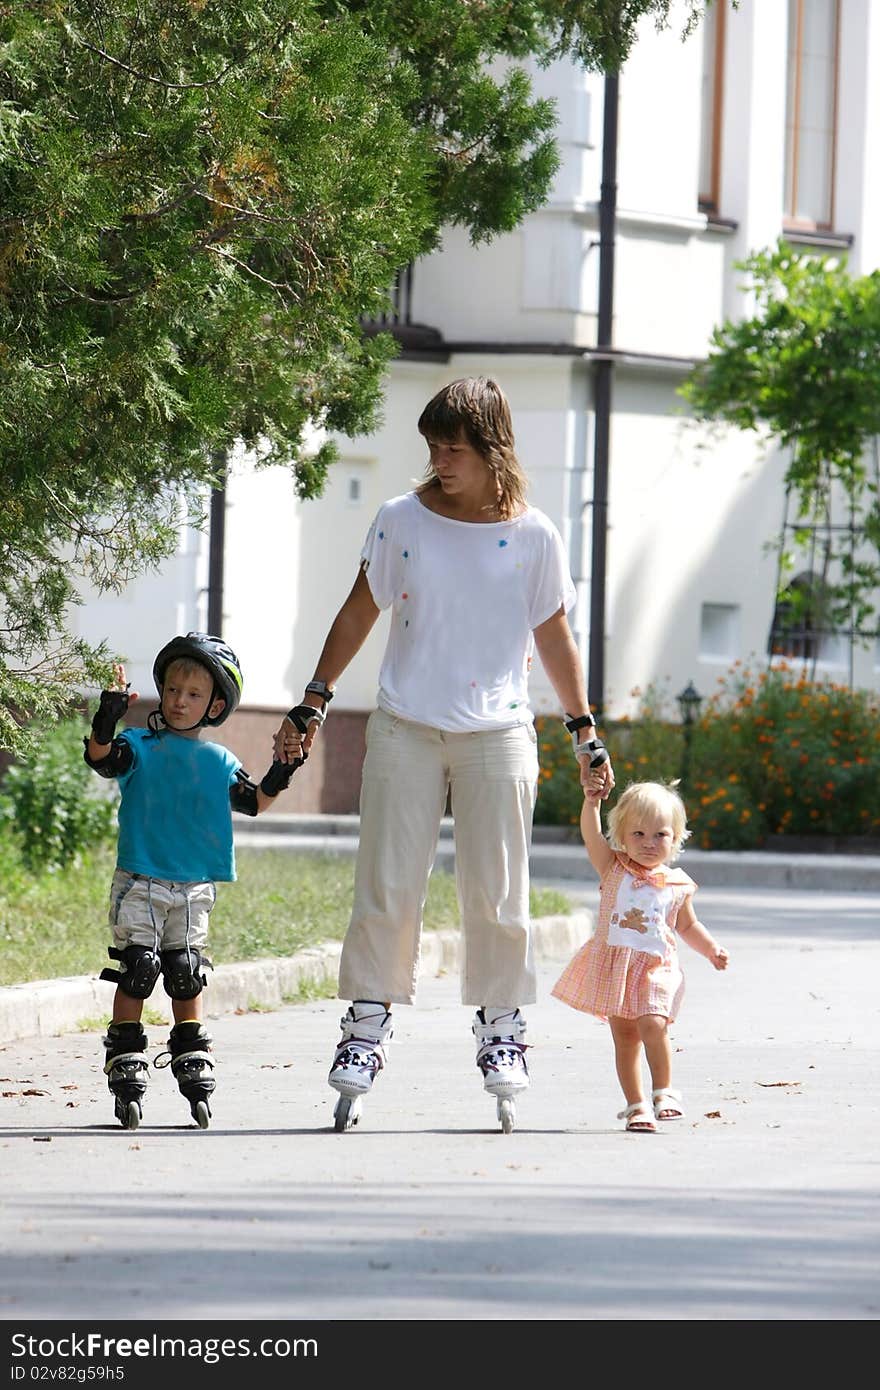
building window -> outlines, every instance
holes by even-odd
[[[703,61],[701,91],[701,124],[698,204],[701,211],[718,214],[720,206],[720,177],[724,52],[727,0],[717,0],[707,8],[703,23]]]
[[[699,653],[701,659],[721,661],[734,661],[739,653],[739,625],[740,609],[738,605],[704,603],[701,608],[700,640]]]
[[[346,482],[346,500],[349,505],[359,506],[363,499],[363,490],[362,477],[353,473],[348,475]]]
[[[845,664],[846,656],[844,639],[836,629],[831,611],[831,596],[822,578],[809,572],[803,572],[794,578],[777,600],[768,646],[769,655],[815,664],[820,663],[837,666]]]
[[[840,0],[789,0],[786,112],[784,218],[786,227],[831,230],[834,224],[834,194],[840,16]]]

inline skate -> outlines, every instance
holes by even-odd
[[[363,1098],[370,1090],[377,1074],[387,1064],[386,1047],[393,1034],[392,1016],[383,1004],[370,1001],[355,1001],[341,1020],[342,1036],[338,1044],[328,1079],[330,1085],[340,1093],[334,1111],[334,1132],[345,1132],[357,1124],[361,1113]]]
[[[138,1129],[142,1116],[142,1104],[149,1077],[149,1064],[146,1057],[147,1037],[140,1023],[136,1022],[109,1023],[103,1045],[107,1054],[104,1069],[115,1104],[115,1115],[123,1127],[132,1131]]]
[[[524,1054],[525,1050],[526,1023],[518,1008],[501,1008],[488,1006],[477,1011],[472,1025],[476,1043],[476,1062],[483,1076],[485,1090],[496,1098],[496,1114],[505,1135],[514,1131],[516,1118],[516,1096],[529,1087],[530,1082]]]
[[[192,1117],[201,1129],[208,1129],[211,1119],[210,1098],[214,1091],[216,1083],[213,1076],[214,1060],[211,1048],[212,1039],[199,1021],[184,1021],[174,1025],[169,1036],[168,1050],[158,1055],[153,1065],[160,1068],[170,1065],[181,1092],[190,1105]]]

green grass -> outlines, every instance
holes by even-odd
[[[208,953],[215,964],[287,956],[326,940],[341,940],[347,928],[353,891],[354,862],[351,858],[243,848],[236,851],[238,882],[218,885],[218,899],[211,918]],[[109,891],[115,857],[112,848],[88,854],[77,866],[35,876],[23,872],[12,854],[0,846],[0,986],[77,975],[96,975],[111,962],[106,954],[109,937],[107,918]],[[424,926],[434,930],[458,926],[454,876],[438,869],[430,879]],[[531,912],[535,917],[571,911],[567,897],[553,890],[531,890]]]

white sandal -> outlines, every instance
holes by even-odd
[[[629,1105],[618,1114],[617,1118],[626,1120],[625,1130],[636,1133],[656,1133],[656,1125],[651,1115],[649,1107],[645,1101],[640,1101]]]
[[[660,1088],[653,1091],[652,1099],[655,1118],[662,1122],[680,1119],[684,1117],[684,1112],[682,1106],[682,1096],[679,1091],[667,1088]]]

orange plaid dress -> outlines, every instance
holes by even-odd
[[[648,872],[624,855],[616,853],[614,861],[600,882],[600,896],[598,920],[594,934],[576,953],[552,988],[551,994],[571,1007],[606,1020],[610,1017],[633,1019],[649,1014],[662,1015],[671,1021],[677,1016],[684,993],[684,978],[678,959],[675,925],[680,905],[696,890],[697,884],[681,869],[669,868]],[[627,877],[635,884],[647,883],[654,887],[673,889],[664,905],[665,921],[662,928],[664,955],[660,956],[626,946],[608,944],[608,930],[618,899],[618,892]]]

